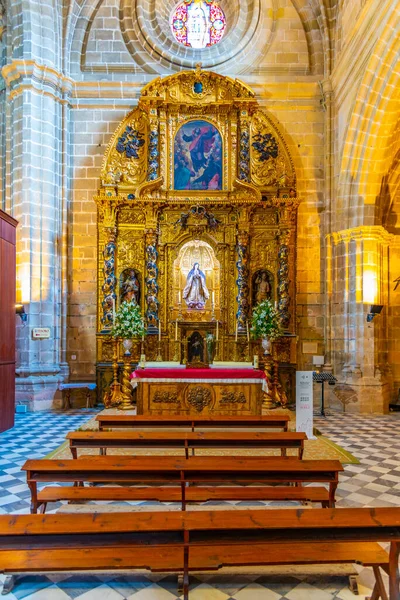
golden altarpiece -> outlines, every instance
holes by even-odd
[[[216,361],[245,361],[262,352],[258,341],[248,342],[248,329],[252,308],[261,298],[269,297],[279,310],[286,334],[274,347],[274,358],[279,362],[281,379],[288,395],[296,359],[295,279],[297,206],[295,173],[289,152],[278,130],[259,106],[253,91],[243,83],[199,68],[194,71],[184,72],[151,82],[143,89],[138,105],[121,123],[112,138],[106,153],[101,176],[101,185],[95,200],[98,207],[98,301],[97,380],[100,400],[113,379],[112,364],[123,355],[116,356],[110,332],[113,320],[113,308],[126,299],[137,298],[148,327],[144,350],[147,360],[183,360],[182,331],[187,335],[189,323],[213,323],[212,332],[217,327]],[[204,306],[194,308],[187,305],[183,294],[189,271],[196,262],[205,275],[209,296]],[[134,346],[132,361],[137,363],[141,349],[139,343]]]

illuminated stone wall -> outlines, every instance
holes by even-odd
[[[0,93],[0,205],[20,221],[18,232],[18,294],[30,315],[27,325],[18,324],[18,369],[17,400],[39,410],[59,402],[58,383],[66,378],[85,380],[94,379],[96,292],[96,212],[93,196],[98,186],[101,162],[113,131],[136,102],[145,82],[203,62],[203,67],[244,81],[256,91],[257,98],[281,131],[294,161],[300,199],[297,245],[297,283],[298,367],[312,369],[312,353],[303,353],[307,343],[315,343],[315,352],[326,356],[326,365],[355,398],[346,410],[384,411],[400,386],[400,284],[395,292],[393,280],[400,276],[399,211],[399,68],[396,47],[399,31],[400,0],[280,0],[267,2],[220,0],[229,24],[222,43],[200,52],[179,47],[169,30],[168,17],[176,1],[147,0],[85,0],[16,0],[7,6],[0,0],[0,25],[3,78]],[[50,341],[32,341],[31,328],[37,326],[51,326]],[[383,314],[367,325],[366,316],[371,301],[384,305]]]

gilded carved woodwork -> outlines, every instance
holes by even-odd
[[[148,157],[148,149],[149,142],[148,138],[149,124],[148,117],[145,111],[140,108],[135,108],[128,116],[117,129],[111,140],[107,150],[102,168],[101,175],[103,185],[118,184],[124,186],[137,186],[145,180],[146,176],[146,165]]]
[[[235,352],[240,361],[247,359],[246,322],[251,316],[253,292],[251,288],[254,274],[264,269],[273,275],[274,294],[285,325],[293,335],[296,329],[295,268],[295,247],[298,200],[293,164],[285,142],[275,124],[259,106],[254,93],[247,85],[198,67],[195,71],[181,72],[163,79],[157,78],[144,87],[138,105],[119,125],[108,146],[101,173],[101,186],[95,198],[98,209],[98,362],[109,363],[112,359],[110,347],[106,342],[112,323],[112,305],[121,302],[118,279],[125,269],[131,269],[138,273],[142,292],[140,302],[150,332],[158,330],[160,319],[162,324],[161,352],[164,359],[172,359],[177,352],[174,325],[176,319],[193,320],[193,315],[178,303],[176,260],[184,245],[197,240],[208,245],[215,259],[218,282],[213,288],[217,300],[214,314],[221,324],[218,356],[220,360],[232,360]],[[222,145],[222,189],[174,189],[175,137],[182,125],[201,119],[218,129]],[[147,360],[155,360],[158,353],[158,335],[148,335],[143,346]],[[212,312],[209,305],[197,320],[210,321]],[[236,322],[239,330],[239,342],[235,343]]]
[[[189,390],[186,397],[186,401],[190,406],[194,407],[197,412],[202,412],[204,408],[209,406],[212,401],[212,394],[210,389],[205,387],[197,386],[190,389]]]
[[[219,402],[220,405],[233,404],[245,404],[247,400],[245,394],[242,392],[236,392],[227,390],[223,390],[221,396],[221,398]]]
[[[253,116],[251,124],[250,149],[251,159],[251,179],[254,184],[263,188],[274,186],[281,188],[295,187],[295,178],[293,166],[291,162],[289,153],[283,141],[280,140],[271,122],[265,113],[259,110]]]
[[[154,403],[178,404],[180,404],[180,400],[178,397],[178,393],[176,392],[160,391],[156,391],[153,396],[151,400]]]

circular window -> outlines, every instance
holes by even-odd
[[[200,49],[212,46],[220,41],[224,34],[226,27],[226,21],[224,13],[217,2],[213,0],[185,0],[177,5],[173,11],[170,22],[173,35],[178,42],[183,45],[195,49]]]

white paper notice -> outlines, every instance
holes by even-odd
[[[296,374],[296,432],[305,432],[309,439],[315,439],[313,432],[313,371],[298,371]]]

